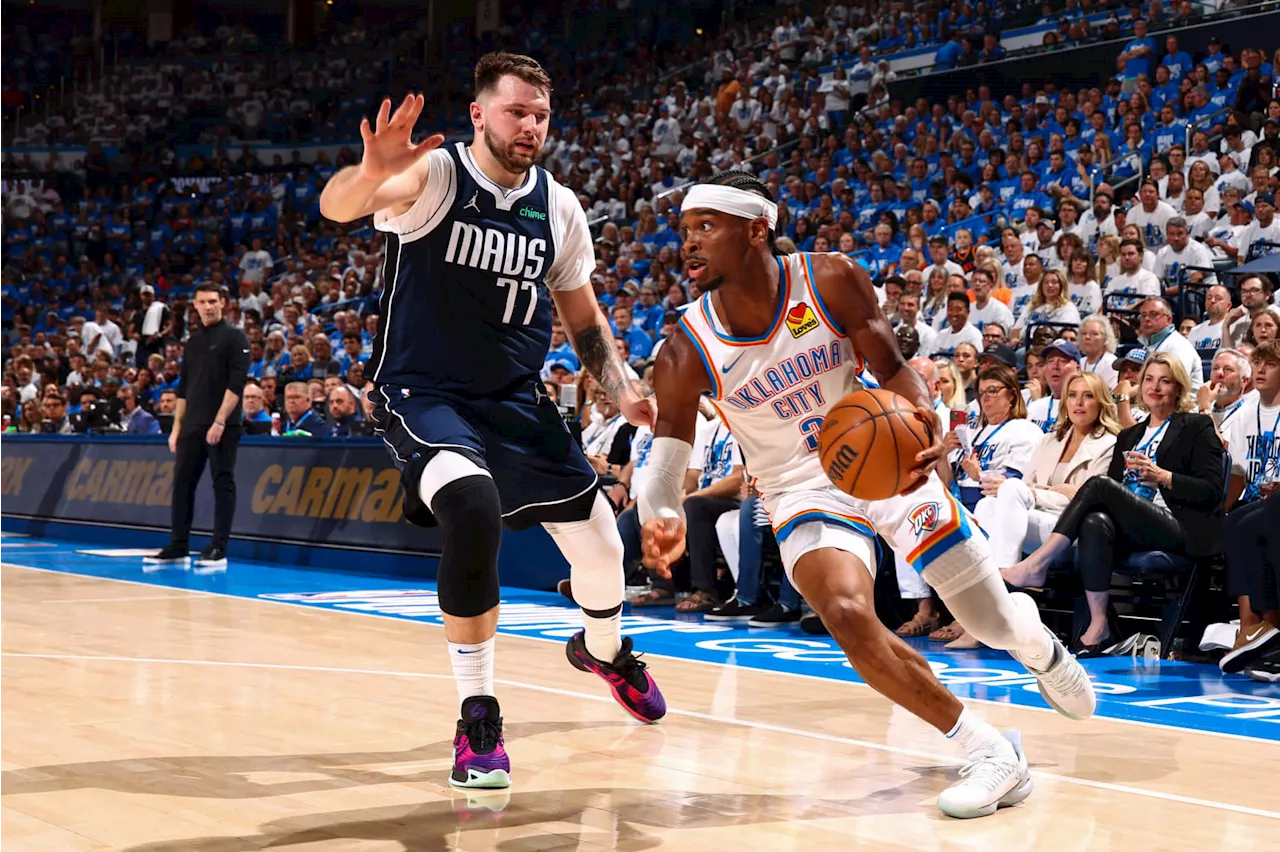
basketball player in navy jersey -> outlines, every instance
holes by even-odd
[[[422,525],[439,525],[444,536],[437,583],[451,662],[461,702],[451,783],[463,787],[507,787],[510,780],[498,702],[493,695],[493,651],[499,600],[497,560],[501,530],[543,523],[570,564],[573,595],[583,611],[585,627],[568,641],[568,661],[607,680],[617,701],[637,719],[654,723],[666,713],[664,698],[619,628],[624,591],[623,544],[594,472],[538,379],[550,345],[553,305],[584,366],[597,378],[631,424],[652,426],[656,415],[654,400],[639,395],[627,376],[589,282],[595,256],[584,213],[574,194],[535,164],[545,141],[550,114],[551,82],[536,60],[499,52],[482,57],[475,68],[474,140],[445,147],[439,134],[415,144],[410,137],[425,100],[410,94],[393,113],[385,100],[373,124],[362,120],[363,161],[334,175],[320,197],[324,216],[345,223],[371,214],[387,240],[379,324],[367,370],[375,424],[403,476],[406,519]]]
[[[940,794],[937,805],[947,814],[963,818],[985,816],[1026,799],[1033,786],[1018,736],[1004,736],[971,713],[939,682],[921,655],[882,625],[874,611],[875,541],[879,533],[931,584],[967,632],[992,648],[1007,649],[1033,673],[1048,704],[1076,720],[1092,716],[1097,702],[1085,671],[1041,623],[1033,600],[1007,591],[984,537],[930,469],[941,455],[941,429],[928,388],[900,353],[866,271],[841,254],[775,254],[774,233],[777,211],[766,186],[753,176],[730,171],[688,190],[681,208],[682,250],[688,272],[706,295],[691,304],[656,359],[654,381],[659,407],[645,482],[637,499],[646,562],[661,570],[685,549],[685,530],[680,485],[687,469],[700,398],[709,398],[734,435],[758,483],[773,524],[785,572],[816,611],[865,683],[963,745],[970,762],[960,781]],[[933,445],[915,456],[908,493],[879,502],[856,499],[835,488],[825,474],[818,452],[822,418],[841,397],[857,386],[864,363],[881,386],[905,397],[932,428]]]

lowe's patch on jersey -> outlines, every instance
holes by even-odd
[[[811,307],[802,301],[789,310],[786,319],[786,326],[794,338],[798,338],[805,334],[818,328],[818,319]]]

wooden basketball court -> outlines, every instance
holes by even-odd
[[[972,706],[1000,727],[1021,727],[1038,788],[1026,804],[977,821],[950,821],[932,803],[962,763],[956,750],[923,724],[862,686],[663,658],[649,660],[673,710],[660,726],[642,727],[613,703],[599,681],[570,668],[556,643],[499,635],[498,674],[514,783],[509,792],[467,796],[446,784],[457,703],[439,629],[414,623],[8,566],[3,571],[3,850],[228,852],[263,849],[318,850],[752,850],[1181,850],[1272,849],[1280,833],[1280,743],[1100,719],[1075,724],[1046,711],[983,703]]]

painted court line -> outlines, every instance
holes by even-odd
[[[380,676],[404,678],[453,680],[450,674],[250,662],[62,654],[33,654],[14,652],[2,652],[0,657],[76,661],[241,668]],[[721,724],[728,724],[786,735],[864,748],[927,760],[950,766],[958,765],[953,757],[918,750],[742,719],[668,707],[668,714]],[[1280,812],[1097,781],[1035,770],[1033,774],[1039,779],[1050,780],[1081,786],[1252,816],[1280,820]],[[498,679],[497,684],[578,699],[613,704],[613,698],[604,696],[519,681]]]
[[[334,612],[418,625],[443,630],[443,625],[403,618],[376,612],[337,608],[315,607],[288,601],[164,585],[148,581],[113,577],[104,577],[67,570],[23,565],[7,562],[2,566],[20,569],[107,582],[132,584],[209,597],[257,602],[309,611]],[[734,667],[740,671],[750,671],[801,679],[827,684],[841,684],[861,688],[871,688],[863,682],[839,679],[791,671],[740,667],[732,663],[692,659],[645,651],[646,658],[661,659],[716,668]],[[1165,732],[1176,731],[1185,734],[1219,737],[1256,744],[1272,741],[1252,736],[1192,728],[1107,715],[1095,715],[1094,720],[1149,728]],[[1014,704],[1007,701],[970,696],[958,697],[963,703],[988,705],[1008,709],[1058,715],[1052,708],[1045,706]],[[518,639],[563,645],[563,639],[518,633],[499,632],[497,636],[507,639]]]

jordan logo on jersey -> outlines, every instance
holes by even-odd
[[[477,213],[481,213],[478,203],[478,191],[473,193],[473,195],[466,205],[464,205],[463,210],[472,210]]]
[[[908,518],[912,526],[913,533],[918,536],[925,532],[934,530],[937,524],[940,512],[940,507],[935,501],[918,506],[909,513]]]
[[[788,313],[786,319],[786,325],[793,338],[798,338],[805,334],[818,328],[818,320],[813,310],[805,303],[801,302],[792,308]]]

